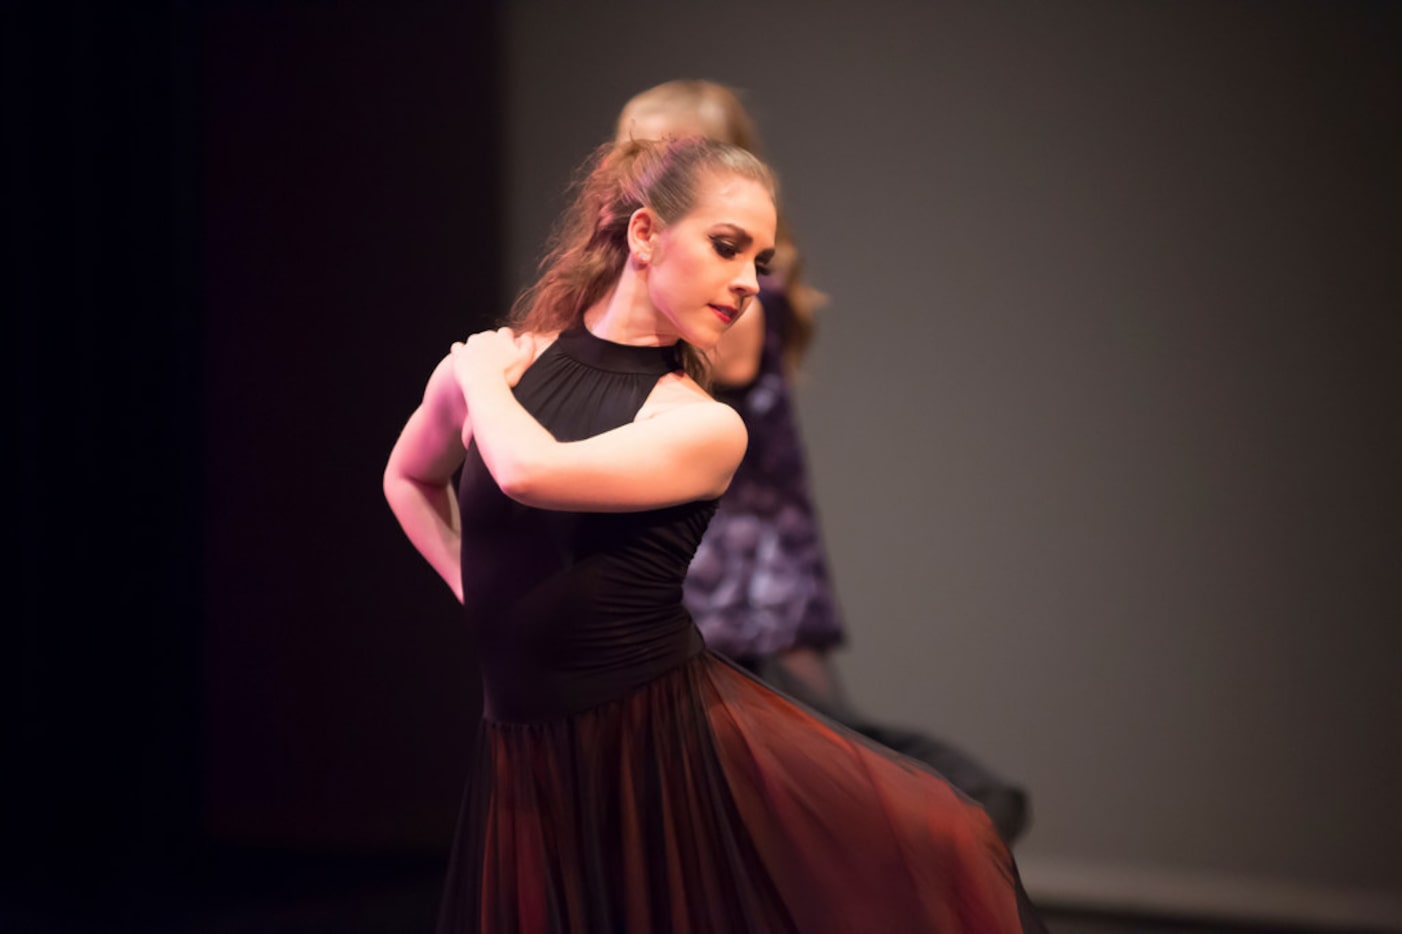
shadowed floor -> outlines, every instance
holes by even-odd
[[[433,931],[444,859],[440,854],[382,857],[329,856],[253,850],[223,850],[205,855],[194,869],[200,881],[186,894],[87,900],[89,905],[106,903],[104,909],[78,909],[69,897],[31,892],[20,904],[0,904],[0,930],[17,934],[74,934],[128,932],[144,934],[409,934]],[[1042,913],[1052,934],[1343,934],[1342,930],[1317,927],[1283,927],[1278,924],[1258,925],[1202,919],[1112,915],[1085,908],[1042,904]]]

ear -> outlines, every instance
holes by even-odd
[[[627,235],[630,254],[639,263],[645,265],[651,261],[655,245],[662,228],[660,220],[649,207],[641,207],[633,212],[628,223]]]

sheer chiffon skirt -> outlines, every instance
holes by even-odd
[[[606,932],[698,934],[702,932],[997,932],[1042,931],[1020,887],[1013,862],[984,812],[929,769],[816,716],[719,657],[705,653],[622,699],[561,719],[527,723],[484,722],[445,891],[438,932]]]

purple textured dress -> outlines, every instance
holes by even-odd
[[[757,377],[746,387],[717,389],[715,396],[738,410],[749,432],[749,449],[720,504],[687,575],[685,601],[709,647],[737,659],[764,658],[798,646],[825,649],[845,641],[809,485],[805,459],[790,389],[783,368],[783,333],[793,311],[784,293],[765,280],[759,298],[765,313],[765,338]]]

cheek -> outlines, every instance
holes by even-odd
[[[681,256],[676,271],[679,277],[683,279],[687,288],[693,293],[707,293],[717,278],[717,265],[705,252],[694,251]]]
[[[653,275],[649,277],[648,289],[651,302],[656,309],[669,313],[686,302],[687,291],[686,286],[687,278],[682,270],[671,263],[654,270]]]
[[[698,292],[704,291],[704,284],[702,280],[704,269],[692,256],[676,253],[668,258],[668,262],[657,268],[651,280],[653,286],[654,300],[659,300],[667,307],[692,300]]]

